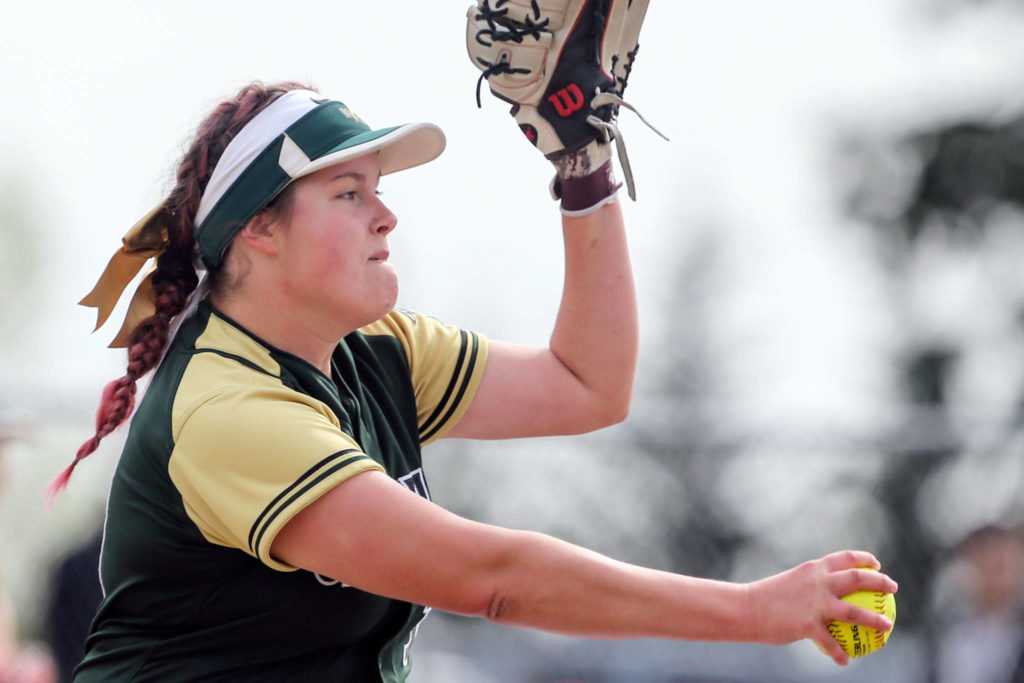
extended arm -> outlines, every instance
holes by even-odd
[[[861,589],[895,591],[895,583],[882,573],[854,569],[880,566],[871,554],[848,551],[840,552],[753,584],[736,584],[698,579],[625,564],[541,534],[497,528],[463,519],[410,492],[380,472],[367,472],[344,482],[291,520],[274,540],[273,555],[282,561],[331,577],[370,592],[466,615],[484,617],[499,623],[596,638],[660,638],[775,643],[812,638],[840,664],[848,660],[826,629],[827,620],[840,619],[886,631],[891,626],[884,617],[843,602],[837,597]],[[359,520],[349,525],[337,520]]]
[[[548,348],[523,346],[495,341],[491,343],[487,367],[480,387],[468,412],[447,436],[477,438],[504,438],[585,432],[622,421],[628,412],[636,363],[638,340],[637,305],[621,209],[616,201],[584,217],[562,217],[565,246],[565,282],[557,318]]]

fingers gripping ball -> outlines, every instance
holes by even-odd
[[[873,628],[832,620],[828,625],[828,630],[852,659],[870,654],[885,646],[891,632],[881,632]],[[895,624],[896,608],[894,594],[872,591],[858,591],[842,598],[846,602],[885,615]]]

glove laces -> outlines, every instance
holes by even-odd
[[[497,0],[492,8],[489,0],[484,0],[475,19],[485,21],[489,27],[477,32],[475,38],[479,44],[489,47],[496,41],[522,43],[526,35],[538,40],[546,30],[550,22],[548,18],[536,21],[542,15],[537,0],[531,0],[531,6],[534,14],[533,18],[527,16],[524,25],[508,19],[508,7],[503,7],[509,0]],[[531,69],[520,67],[512,67],[505,56],[495,64],[479,57],[478,61],[485,68],[477,82],[476,97],[478,108],[482,108],[481,89],[484,81],[495,75],[512,74],[529,74]]]
[[[509,10],[503,7],[509,0],[497,0],[492,8],[489,0],[484,0],[475,19],[486,21],[488,28],[478,31],[475,39],[482,45],[490,47],[493,43],[487,41],[511,41],[522,44],[524,37],[529,36],[539,40],[542,32],[546,31],[550,22],[548,18],[538,21],[542,15],[537,0],[531,0],[531,5],[534,17],[527,16],[523,24],[507,18]]]
[[[630,163],[622,134],[617,125],[615,115],[606,121],[592,113],[587,117],[586,121],[600,132],[605,143],[614,141],[628,195],[632,200],[636,201],[635,185]],[[670,139],[644,118],[636,108],[622,99],[619,94],[599,90],[591,102],[594,109],[607,105],[613,105],[616,110],[620,107],[624,107],[635,113],[644,124],[667,142]]]

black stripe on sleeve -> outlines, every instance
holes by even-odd
[[[356,449],[347,449],[327,457],[312,467],[278,495],[267,505],[251,527],[248,541],[250,550],[258,556],[258,548],[267,529],[280,513],[284,509],[311,488],[331,475],[358,460],[368,457]]]
[[[445,409],[452,394],[455,390],[466,357],[468,333],[460,330],[461,344],[455,367],[448,385],[441,399],[433,412],[419,429],[421,442],[427,438],[423,435],[434,426],[434,431],[437,431],[433,424],[440,418]]]
[[[471,382],[479,349],[479,340],[476,334],[472,334],[472,350],[461,382],[457,393],[448,410],[440,421],[428,432],[424,434],[421,429],[421,441],[425,441],[431,438],[442,428],[446,425],[460,404]]]

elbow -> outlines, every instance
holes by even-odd
[[[522,598],[522,577],[521,573],[523,557],[529,554],[528,533],[494,529],[502,539],[500,549],[477,566],[476,570],[464,575],[458,583],[459,587],[457,600],[458,605],[454,610],[450,604],[446,609],[466,616],[484,618],[494,623],[509,624],[514,611],[519,611]]]
[[[597,399],[594,411],[595,417],[600,423],[597,428],[609,427],[623,422],[629,416],[633,394],[634,375],[630,374],[620,377],[618,381],[605,385],[600,393],[595,394]]]
[[[462,582],[457,594],[430,601],[423,601],[432,607],[457,615],[473,618],[485,618],[491,621],[500,621],[508,611],[509,602],[505,593],[497,589],[489,582],[480,581],[475,587],[472,583]]]
[[[458,574],[457,579],[445,583],[454,590],[446,591],[446,598],[431,606],[468,617],[483,618],[500,623],[510,611],[514,570],[520,558],[522,532],[488,528],[488,535],[474,545],[472,558]],[[488,540],[499,540],[498,544],[489,544]]]
[[[622,395],[608,396],[598,403],[589,411],[587,427],[586,431],[592,431],[616,425],[625,421],[629,414],[631,406],[631,393],[623,393]]]
[[[624,422],[630,414],[632,393],[631,391],[613,402],[609,410],[607,426],[612,426]]]
[[[502,626],[535,627],[541,626],[535,620],[527,616],[530,610],[524,596],[515,596],[512,591],[498,589],[492,594],[486,610],[482,616],[491,622]]]
[[[465,596],[460,600],[458,605],[449,605],[442,608],[446,611],[463,616],[475,618],[483,618],[494,623],[502,625],[512,625],[510,618],[513,601],[508,592],[496,588],[487,593],[479,593],[474,596]]]
[[[561,436],[586,434],[616,425],[624,421],[629,415],[629,401],[614,404],[590,403],[581,401],[556,412],[538,413],[537,418],[539,422],[546,421],[544,431],[529,431],[529,436]]]
[[[507,595],[502,592],[495,592],[491,597],[488,603],[487,608],[483,616],[488,620],[497,624],[502,624],[506,622],[510,611],[510,601]]]

